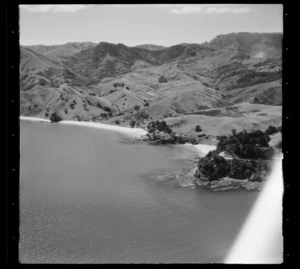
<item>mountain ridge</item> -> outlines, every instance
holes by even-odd
[[[62,113],[64,118],[73,119],[102,121],[100,114],[109,111],[112,115],[106,122],[112,122],[118,119],[124,120],[127,125],[136,113],[134,107],[138,105],[141,112],[147,113],[152,119],[170,118],[207,109],[218,109],[245,102],[253,104],[276,105],[279,110],[282,101],[281,92],[281,53],[282,34],[278,33],[233,33],[226,35],[220,35],[204,44],[184,43],[156,50],[151,50],[139,47],[129,47],[121,43],[115,44],[106,42],[92,43],[69,42],[64,45],[49,47],[21,46],[20,77],[21,103],[21,115],[48,117],[51,112],[56,111]],[[268,120],[258,117],[259,123],[264,125]],[[192,118],[203,116],[185,115]]]

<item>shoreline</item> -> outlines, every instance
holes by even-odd
[[[119,126],[100,123],[93,122],[75,121],[65,121],[63,120],[59,122],[59,124],[70,125],[74,125],[78,126],[95,128],[114,131],[127,135],[133,138],[140,139],[145,135],[147,134],[147,131],[143,129],[139,128],[134,128]],[[177,146],[182,146],[187,147],[191,149],[196,152],[199,157],[204,157],[202,156],[206,155],[209,151],[217,149],[215,145],[203,144],[199,144],[195,145],[188,143],[184,144],[177,144]],[[50,120],[42,118],[35,117],[31,117],[21,116],[19,118],[20,120],[24,120],[36,122],[46,122],[50,123]]]
[[[71,121],[63,120],[58,123],[60,124],[69,125],[73,125],[87,127],[102,129],[107,130],[116,131],[120,133],[128,135],[135,138],[140,138],[148,132],[143,129],[139,128],[134,128],[118,126],[100,123],[93,122],[75,121]],[[22,120],[32,121],[39,122],[49,122],[50,124],[50,120],[44,119],[43,118],[31,117],[20,116],[19,119]]]

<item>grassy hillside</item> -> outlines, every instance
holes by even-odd
[[[166,48],[153,45],[130,47],[120,44],[112,44],[105,42],[97,44],[87,42],[81,43],[73,42],[56,46],[37,46],[21,47],[20,80],[21,115],[48,118],[52,112],[58,111],[64,119],[104,122],[114,124],[118,120],[120,125],[126,125],[140,113],[146,114],[149,120],[164,119],[179,132],[191,134],[198,137],[199,133],[195,133],[195,125],[200,124],[205,135],[199,138],[214,141],[216,135],[229,133],[233,128],[240,130],[264,129],[271,124],[277,126],[281,125],[282,84],[281,79],[281,46],[282,34],[235,33],[219,36],[205,44],[188,44],[184,43]]]

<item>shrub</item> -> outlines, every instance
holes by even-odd
[[[267,135],[271,135],[278,132],[276,127],[272,126],[270,126],[266,129],[265,134]]]
[[[161,83],[166,83],[167,81],[167,80],[164,76],[160,76],[158,79],[158,82]]]
[[[102,113],[101,112],[100,117],[105,118],[109,117],[108,116],[106,113]]]
[[[202,130],[200,126],[198,124],[195,129],[196,132],[201,132]]]
[[[135,117],[136,121],[140,122],[141,121],[143,122],[144,119],[148,119],[149,117],[149,115],[144,111],[140,111],[136,113]]]
[[[133,129],[136,123],[135,119],[134,121],[133,119],[131,122],[130,120],[130,125]]]
[[[62,120],[62,117],[56,112],[55,112],[51,114],[50,119],[51,122],[58,122]]]
[[[275,148],[280,149],[282,149],[282,141],[280,141],[276,146],[275,144]]]
[[[135,105],[134,108],[136,111],[139,111],[140,107],[141,106]]]
[[[109,107],[104,107],[104,111],[109,112],[111,112],[111,108]]]
[[[118,126],[120,124],[120,120],[116,120],[115,122]]]

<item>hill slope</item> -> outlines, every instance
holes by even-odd
[[[146,113],[149,119],[165,119],[171,122],[178,120],[184,122],[179,126],[192,126],[188,128],[182,127],[185,132],[191,132],[193,123],[200,118],[208,127],[213,122],[220,124],[224,116],[233,119],[227,128],[243,126],[250,128],[254,122],[258,126],[263,126],[274,120],[278,125],[281,119],[280,113],[282,100],[281,83],[281,46],[282,34],[234,33],[218,36],[208,43],[202,44],[181,44],[165,48],[152,45],[129,47],[122,44],[114,44],[103,42],[96,44],[89,42],[81,43],[71,42],[64,45],[52,46],[33,46],[21,47],[20,78],[21,115],[47,117],[54,111],[58,111],[66,119],[104,121],[103,112],[108,115],[107,122],[113,123],[117,120],[126,125],[140,113]],[[244,116],[238,121],[228,114],[232,106],[241,104],[241,108],[251,106],[256,107],[261,104],[266,105],[274,112],[274,116],[264,112],[267,108],[259,108],[260,115],[254,114],[255,120],[248,116]],[[139,112],[135,111],[135,106],[139,106]],[[218,134],[212,131],[210,136]],[[239,108],[237,114],[241,113]]]

